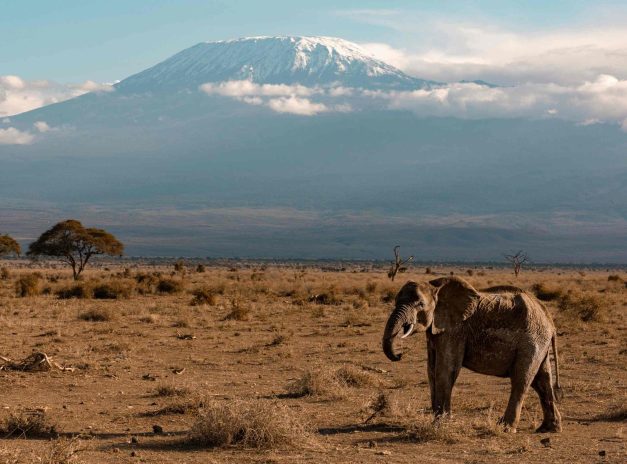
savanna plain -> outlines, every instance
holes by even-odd
[[[413,265],[391,283],[384,265],[357,263],[344,264],[231,262],[94,262],[75,283],[67,269],[53,262],[0,261],[0,463],[299,463],[385,463],[626,462],[627,378],[626,271],[614,269],[527,268],[516,278],[509,267]],[[515,285],[538,297],[549,308],[557,328],[561,381],[565,396],[559,405],[563,420],[562,434],[534,434],[543,417],[535,391],[528,392],[517,433],[505,433],[497,422],[507,403],[510,380],[476,374],[463,369],[453,392],[453,416],[434,422],[430,412],[425,335],[421,332],[405,339],[403,360],[393,364],[383,355],[380,339],[396,293],[406,280],[426,281],[453,273],[479,289],[496,285]]]

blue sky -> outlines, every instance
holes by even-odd
[[[3,41],[0,51],[0,75],[17,75],[25,79],[47,79],[60,82],[80,82],[88,79],[103,82],[124,78],[200,41],[215,40],[255,35],[322,35],[337,36],[361,43],[381,43],[410,51],[420,43],[433,41],[432,30],[424,25],[435,20],[480,24],[487,29],[496,28],[524,35],[559,29],[573,29],[616,23],[625,18],[625,2],[616,0],[590,1],[579,0],[557,1],[526,0],[513,2],[498,0],[472,1],[317,1],[172,0],[135,1],[123,0],[94,1],[74,0],[22,0],[3,3],[0,19]],[[403,27],[395,27],[402,22],[396,18],[404,18]]]

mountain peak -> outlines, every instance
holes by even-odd
[[[232,80],[250,80],[257,83],[280,84],[300,84],[310,86],[338,85],[367,88],[406,89],[427,88],[436,83],[409,76],[398,69],[373,57],[358,45],[340,38],[288,36],[272,37],[261,36],[211,42],[203,42],[182,51],[160,63],[119,83],[116,87],[123,91],[139,92],[184,89],[193,89],[206,82],[218,82]]]

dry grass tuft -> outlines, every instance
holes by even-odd
[[[163,294],[172,294],[181,293],[184,289],[184,282],[181,280],[165,278],[161,278],[156,286],[156,292]]]
[[[288,395],[294,397],[303,397],[307,396],[318,397],[322,397],[328,399],[341,399],[347,396],[349,388],[374,387],[380,386],[381,382],[377,377],[370,373],[350,365],[346,365],[334,371],[327,369],[319,369],[306,371],[301,377],[288,386]]]
[[[224,320],[246,321],[250,319],[250,314],[251,312],[250,307],[243,305],[239,300],[233,299],[231,302],[231,311],[225,316]]]
[[[576,291],[572,290],[561,297],[558,304],[558,308],[567,315],[571,315],[584,322],[601,322],[606,319],[607,303],[600,295],[588,292]]]
[[[375,418],[380,416],[393,418],[399,416],[400,408],[397,400],[393,398],[388,394],[384,392],[379,392],[376,396],[367,403],[365,409],[369,412],[369,416],[365,421],[366,424]]]
[[[55,438],[59,435],[54,424],[51,424],[44,411],[38,410],[32,411],[23,411],[18,413],[12,414],[5,420],[0,428],[0,434],[4,438]]]
[[[88,299],[93,297],[93,290],[89,284],[85,282],[76,283],[66,286],[61,287],[55,291],[55,295],[60,299],[69,299],[73,298],[84,299]]]
[[[15,289],[17,297],[25,297],[36,296],[41,293],[40,279],[41,281],[40,275],[33,273],[29,274],[22,275],[18,278],[15,284]]]
[[[212,403],[206,406],[200,413],[190,432],[190,439],[193,443],[211,447],[230,446],[237,445],[245,448],[268,449],[274,449],[284,447],[299,447],[313,440],[308,429],[301,421],[298,415],[286,406],[276,402],[254,401],[234,401],[226,403]]]
[[[531,289],[538,299],[542,301],[553,301],[558,299],[562,294],[562,290],[554,286],[544,283],[535,283],[531,288]]]
[[[595,416],[595,421],[610,422],[623,422],[627,421],[627,405],[624,401],[623,403],[612,406],[606,411],[602,413]]]
[[[0,267],[0,280],[5,281],[9,280],[11,276],[11,274],[10,270],[6,267],[2,267],[1,269]]]
[[[129,299],[132,295],[135,289],[134,282],[128,279],[118,279],[95,285],[93,289],[93,298],[98,299]]]
[[[78,318],[85,321],[98,322],[103,322],[110,321],[115,319],[115,315],[113,311],[108,307],[98,307],[89,309],[79,314]]]
[[[185,396],[189,394],[189,389],[181,387],[177,387],[173,385],[163,384],[156,387],[155,395],[159,397],[180,397]]]
[[[205,286],[194,289],[192,292],[193,297],[190,303],[191,306],[198,306],[205,305],[214,306],[217,302],[217,295],[213,289]]]
[[[80,447],[80,442],[77,438],[67,439],[62,438],[53,442],[50,447],[37,462],[43,464],[79,464],[75,456],[81,451]]]
[[[444,417],[434,420],[432,415],[424,413],[415,417],[404,433],[404,437],[409,441],[416,443],[437,442],[449,444],[454,444],[460,442],[467,431],[467,426],[459,423],[450,417]]]

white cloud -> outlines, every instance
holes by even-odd
[[[351,106],[345,103],[329,106],[324,103],[312,101],[310,97],[317,95],[335,98],[353,95],[357,89],[341,87],[322,88],[318,87],[308,87],[300,85],[270,84],[258,84],[248,80],[239,80],[214,83],[205,83],[200,86],[200,90],[208,95],[218,95],[232,98],[251,105],[263,105],[276,112],[307,116],[311,116],[330,111],[347,112],[352,110]]]
[[[315,88],[311,88],[300,85],[270,84],[258,84],[248,80],[239,80],[237,81],[228,81],[217,83],[206,83],[201,85],[200,89],[208,95],[221,95],[236,98],[250,96],[265,96],[269,97],[278,96],[309,96],[319,91]]]
[[[33,125],[40,133],[44,133],[49,131],[53,129],[44,121],[38,121],[33,124]]]
[[[433,89],[402,92],[363,92],[364,95],[377,99],[387,100],[390,108],[397,109],[408,109],[425,116],[451,116],[464,118],[525,117],[537,118],[548,115],[574,121],[584,125],[606,121],[620,123],[627,118],[627,80],[620,80],[613,76],[599,75],[596,79],[572,86],[555,84],[533,83],[510,87],[491,87],[470,83],[456,83]]]
[[[35,137],[30,133],[21,131],[13,127],[10,127],[6,129],[0,129],[0,145],[24,145],[29,144],[33,142]]]
[[[281,113],[287,113],[310,116],[325,112],[329,110],[326,105],[319,103],[312,103],[309,99],[290,96],[291,97],[274,98],[269,100],[268,105],[274,111]]]
[[[92,81],[87,81],[81,84],[60,84],[45,80],[35,80],[29,81],[13,75],[0,76],[0,117],[13,115],[28,111],[50,104],[66,100],[83,94],[89,92],[104,92],[111,91],[115,88],[108,84],[98,84]]]
[[[402,48],[394,47],[384,43],[366,43],[360,44],[375,56],[415,76],[445,82],[481,79],[503,85],[517,85],[530,82],[539,83],[558,83],[564,85],[573,85],[586,80],[592,80],[599,74],[608,74],[627,79],[627,30],[624,26],[625,21],[624,12],[616,13],[613,18],[590,19],[587,24],[565,27],[536,28],[531,30],[509,27],[484,20],[472,20],[438,16],[422,11],[378,10],[344,10],[337,13],[354,20],[394,30],[406,46]]]

